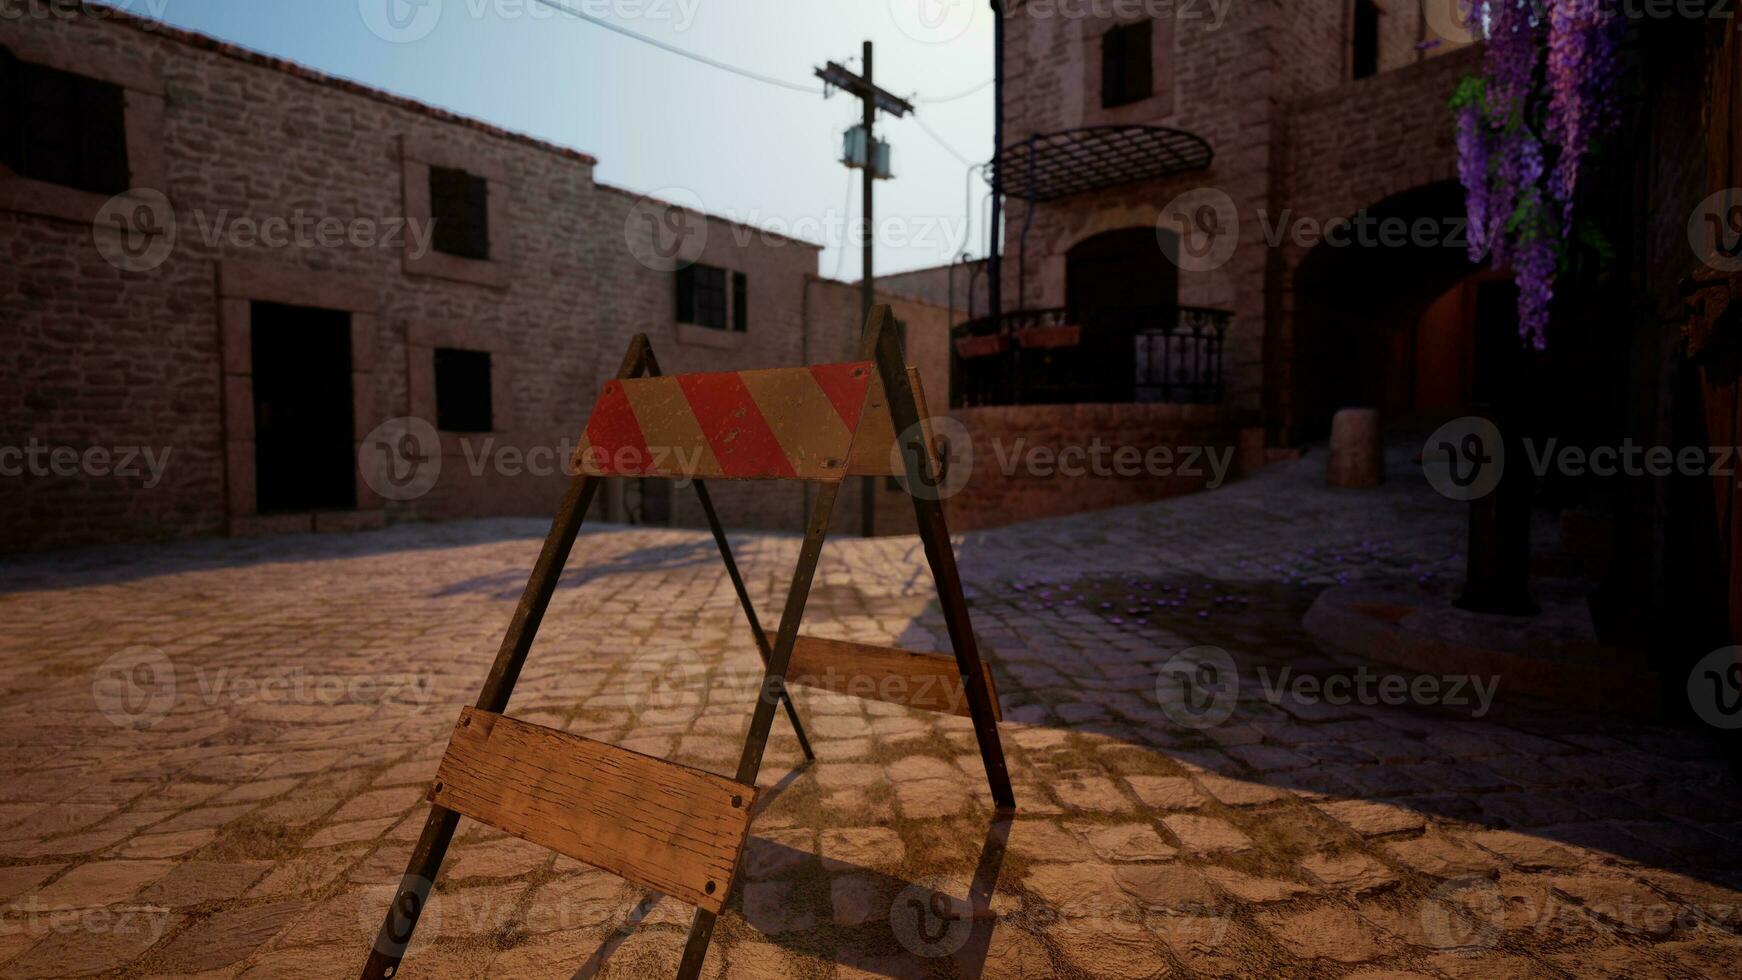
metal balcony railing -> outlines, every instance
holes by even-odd
[[[971,321],[954,330],[954,403],[962,406],[1082,403],[1215,403],[1221,401],[1223,381],[1222,352],[1232,311],[1200,307],[1171,306],[1076,312],[1067,308],[1019,310]]]

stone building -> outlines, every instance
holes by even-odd
[[[1010,0],[1002,18],[1002,147],[996,174],[1005,196],[998,316],[963,328],[956,401],[964,405],[1106,402],[1198,404],[1222,428],[1261,429],[1266,445],[1282,448],[1325,433],[1331,411],[1346,405],[1372,405],[1403,419],[1449,410],[1469,398],[1477,299],[1506,286],[1481,272],[1465,257],[1449,98],[1479,54],[1453,16],[1455,0],[1318,0],[1292,4],[1167,2],[1077,5]]]
[[[103,15],[0,20],[5,139],[0,185],[0,447],[0,551],[120,539],[376,527],[391,520],[552,513],[565,477],[561,470],[603,380],[614,374],[633,333],[648,332],[665,371],[726,370],[846,360],[855,350],[861,320],[857,289],[817,276],[818,247],[597,183],[592,157],[223,43],[103,9]],[[741,527],[800,528],[805,491],[797,485],[740,484],[715,491],[725,520]],[[652,481],[613,482],[601,510],[606,519],[698,523],[693,497]],[[933,397],[947,404],[946,313],[921,301],[899,300],[912,359],[923,365]],[[857,483],[846,490],[840,513],[858,515]]]

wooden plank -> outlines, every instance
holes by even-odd
[[[897,648],[800,635],[797,640],[787,674],[787,682],[843,694],[970,718],[968,703],[955,659],[950,654],[917,652]],[[1001,721],[995,686],[988,666],[980,665],[993,701],[994,716]]]
[[[892,452],[895,436],[886,396],[880,379],[874,379],[867,393],[865,411],[849,457],[847,476],[905,476],[905,466],[895,464]],[[907,373],[919,403],[922,427],[928,448],[933,450],[933,463],[937,463],[936,446],[930,424],[930,414],[926,408],[917,368],[909,365]]]
[[[429,796],[436,804],[714,913],[721,910],[732,886],[758,789],[721,776],[475,708],[463,709]]]

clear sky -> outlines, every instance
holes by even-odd
[[[840,92],[824,101],[812,70],[831,58],[857,70],[861,40],[873,40],[875,78],[885,89],[920,99],[957,95],[992,78],[992,18],[984,0],[552,0],[692,52],[817,91],[795,92],[702,65],[525,0],[109,0],[115,6],[592,154],[598,158],[597,180],[641,192],[677,189],[716,213],[825,244],[820,272],[849,279],[859,276],[859,253],[847,223],[859,215],[857,175],[839,164],[841,131],[858,119],[858,103]],[[960,249],[967,231],[970,252],[983,254],[983,182],[973,180],[971,230],[967,228],[965,166],[913,121],[880,116],[879,124],[894,147],[896,178],[877,184],[878,273],[948,262]],[[977,163],[991,156],[992,91],[989,85],[954,101],[918,104],[918,116],[959,154]]]

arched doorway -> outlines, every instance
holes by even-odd
[[[1056,338],[1044,331],[1027,332],[1020,361],[1021,385],[1029,401],[1123,403],[1138,399],[1147,352],[1145,334],[1161,324],[1173,324],[1177,312],[1178,268],[1166,258],[1154,227],[1132,227],[1103,232],[1077,243],[1066,254],[1066,304]]]
[[[1492,394],[1489,388],[1511,376],[1519,347],[1516,335],[1516,292],[1509,278],[1471,262],[1464,243],[1462,187],[1448,180],[1395,194],[1351,217],[1353,223],[1316,244],[1295,270],[1289,427],[1291,442],[1323,438],[1336,409],[1352,406],[1377,407],[1389,426],[1429,426],[1456,416]]]

